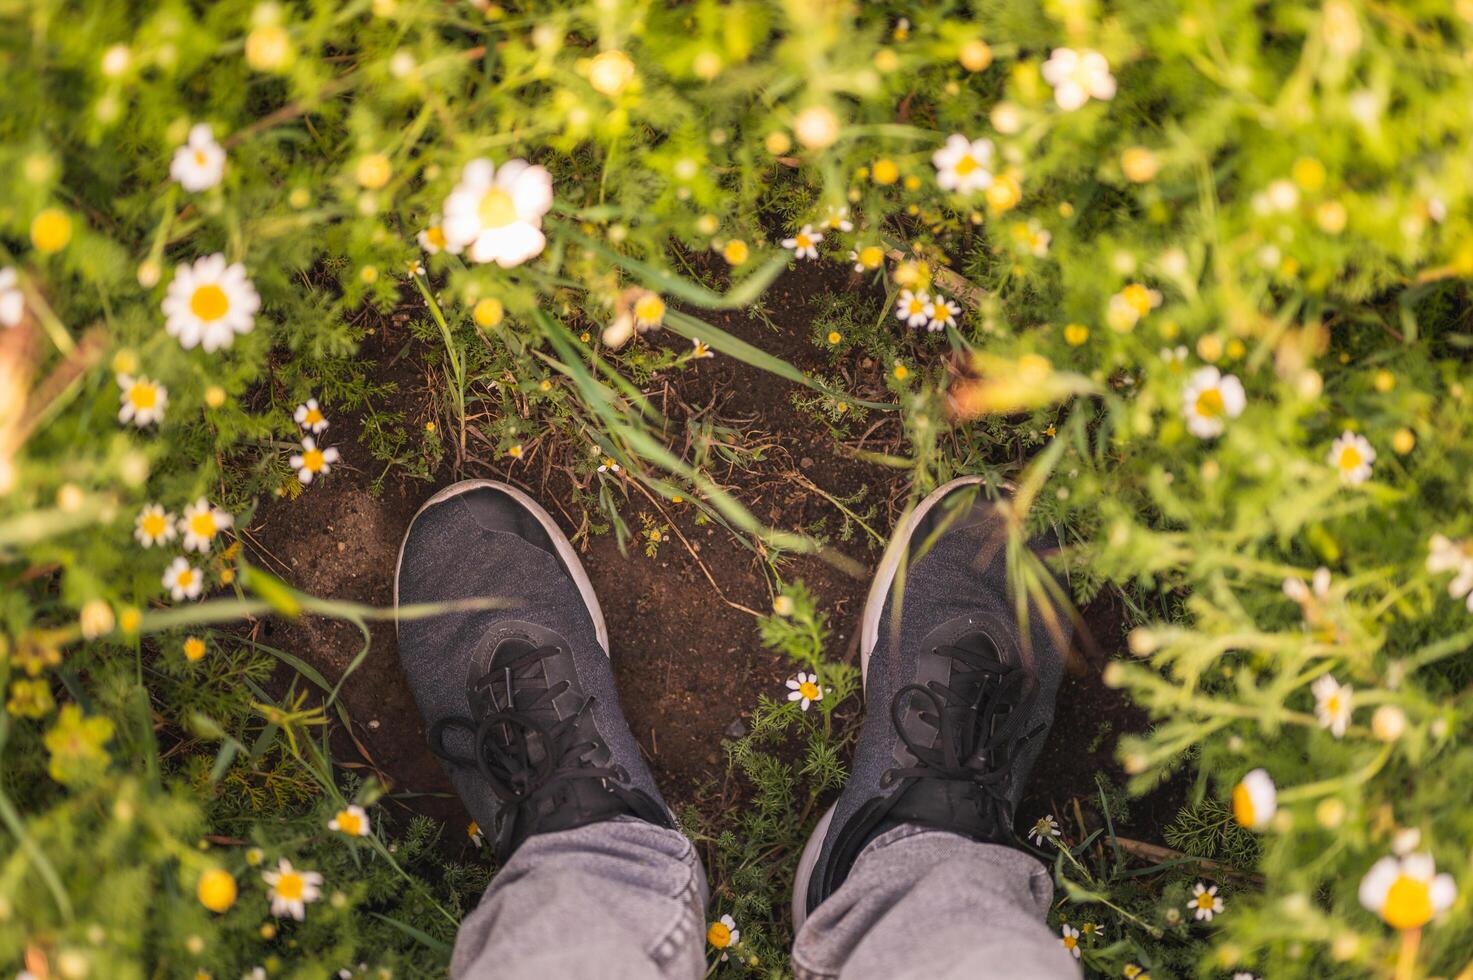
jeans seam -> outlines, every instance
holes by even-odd
[[[699,891],[698,876],[695,863],[694,846],[686,839],[686,848],[680,859],[687,869],[687,881],[673,897],[679,900],[681,908],[674,921],[649,948],[648,956],[663,973],[690,941],[699,927],[700,913],[694,908]],[[694,929],[691,922],[692,918],[698,921]]]

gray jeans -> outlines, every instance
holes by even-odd
[[[552,980],[556,978],[693,980],[706,974],[706,879],[693,845],[680,833],[632,819],[620,819],[528,838],[501,871],[458,933],[450,971],[455,980]],[[975,842],[951,833],[904,825],[881,835],[864,850],[843,885],[811,915],[795,940],[791,963],[799,980],[904,980],[911,977],[932,980],[1076,980],[1080,970],[1043,920],[1053,895],[1047,870],[1034,858],[1011,848]]]

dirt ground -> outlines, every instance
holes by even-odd
[[[735,607],[770,609],[770,591],[761,560],[720,527],[698,526],[688,508],[668,515],[688,543],[669,541],[652,561],[636,550],[621,555],[612,533],[589,538],[581,555],[603,605],[623,707],[670,804],[678,810],[724,776],[721,744],[763,692],[778,695],[791,670],[782,657],[761,648],[752,615]],[[414,512],[437,488],[460,477],[491,477],[519,485],[541,500],[572,532],[555,477],[521,459],[471,457],[457,474],[447,464],[434,484],[390,473],[377,497],[368,490],[379,469],[361,442],[360,419],[334,415],[330,441],[341,448],[344,463],[297,501],[275,500],[262,508],[245,535],[253,560],[313,594],[388,607],[399,543]],[[746,427],[770,435],[767,457],[735,491],[760,519],[793,531],[825,518],[837,528],[840,512],[792,474],[840,497],[866,486],[865,501],[879,505],[872,524],[883,534],[904,506],[904,473],[839,454],[827,429],[790,404],[796,385],[719,355],[668,379],[686,405],[709,405],[721,418],[751,418]],[[376,627],[369,656],[345,683],[342,695],[354,724],[353,739],[337,738],[339,761],[375,772],[393,788],[392,805],[462,825],[467,819],[425,742],[424,728],[399,669],[392,625]],[[1145,717],[1099,681],[1100,668],[1123,639],[1118,608],[1106,598],[1082,612],[1095,641],[1062,686],[1055,724],[1019,818],[1025,826],[1045,808],[1058,813],[1071,797],[1094,798],[1097,771],[1120,784],[1124,778],[1113,758],[1115,736],[1142,727]],[[840,270],[814,266],[778,279],[767,304],[777,329],[746,313],[705,314],[711,322],[802,367],[832,370],[810,343],[807,326],[820,292],[861,289]],[[784,565],[784,576],[805,581],[830,619],[834,655],[854,655],[856,627],[869,579],[846,574],[817,557],[799,557]],[[335,682],[361,648],[361,636],[352,624],[309,618],[265,625],[271,643],[298,654]],[[432,417],[418,365],[389,355],[404,348],[408,329],[386,318],[364,353],[382,364],[374,379],[395,381],[409,425]],[[1149,798],[1132,806],[1130,833],[1153,839],[1175,812],[1176,799]],[[884,398],[884,368],[855,353],[840,367],[850,384]],[[861,535],[833,547],[866,569],[874,567],[880,551]],[[630,516],[649,508],[646,498],[632,493]],[[652,342],[683,345],[679,337],[653,334]]]

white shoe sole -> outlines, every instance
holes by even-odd
[[[917,525],[941,499],[961,487],[971,485],[985,485],[988,479],[983,476],[965,476],[953,480],[937,488],[906,514],[892,534],[878,566],[863,609],[860,639],[862,687],[866,678],[871,655],[878,643],[878,630],[887,595],[893,587],[898,572],[909,551],[911,538]],[[807,918],[806,897],[812,873],[817,863],[836,808],[836,803],[822,817],[808,840],[800,857],[795,877],[791,909],[795,937]]]
[[[411,528],[419,516],[430,507],[478,489],[489,488],[510,496],[532,513],[545,530],[563,564],[569,571],[580,594],[592,617],[598,643],[607,656],[610,650],[606,626],[593,586],[570,542],[549,513],[527,494],[515,487],[500,481],[477,479],[458,482],[436,493],[417,510],[410,523]],[[399,575],[409,534],[407,529],[396,562],[394,584],[394,604],[397,611],[399,604]],[[399,625],[396,618],[396,634]]]

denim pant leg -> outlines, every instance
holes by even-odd
[[[611,980],[693,980],[704,975],[704,910],[708,892],[704,872],[691,842],[679,832],[629,818],[620,818],[566,831],[535,835],[526,840],[497,874],[476,909],[461,923],[449,973],[456,980],[549,980],[566,977],[596,977]]]
[[[1080,969],[1044,921],[1052,896],[1052,884],[1045,867],[1029,855],[1011,848],[977,842],[953,833],[906,825],[880,835],[862,852],[844,883],[807,919],[795,941],[792,960],[798,980],[921,980],[1078,980]]]

